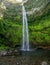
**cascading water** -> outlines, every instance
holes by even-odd
[[[29,37],[28,28],[28,24],[27,20],[26,11],[24,5],[22,3],[22,8],[23,20],[23,32],[22,30],[23,34],[23,38],[22,49],[24,51],[29,51]]]
[[[21,2],[22,6],[22,13],[23,17],[22,15],[23,19],[22,17],[23,21],[23,28],[22,32],[23,38],[22,46],[21,50],[25,51],[29,51],[29,37],[28,28],[28,24],[27,19],[26,12],[25,8],[23,4],[24,2],[23,1],[25,0],[15,0],[20,4]]]

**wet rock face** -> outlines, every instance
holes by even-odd
[[[24,0],[24,2],[26,2],[24,5],[25,5],[25,7],[27,12],[27,14],[31,14],[32,15],[32,12],[34,15],[36,12],[39,15],[38,13],[41,13],[42,11],[50,1],[49,0]],[[1,6],[0,8],[0,10],[2,10],[2,13],[0,12],[3,15],[5,10],[4,7],[6,8],[6,11],[7,9],[10,10],[9,14],[11,17],[12,15],[16,15],[17,12],[19,13],[19,12],[22,13],[21,11],[21,6],[19,6],[19,4],[16,3],[16,0],[0,0],[0,6]],[[13,12],[12,9],[15,11],[15,14],[13,14]],[[2,3],[3,3],[3,6]],[[1,7],[3,7],[1,8]],[[10,13],[10,12],[12,12]],[[2,5],[2,6],[1,5]],[[3,8],[3,9],[2,9]],[[12,13],[12,14],[11,14]]]

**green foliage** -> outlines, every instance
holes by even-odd
[[[30,39],[31,43],[32,43],[36,42],[38,46],[39,44],[42,45],[50,45],[50,13],[48,14],[47,12],[47,14],[41,17],[37,18],[37,21],[36,19],[30,27],[29,25],[29,31],[30,29],[29,33],[30,31]]]
[[[18,12],[17,14],[18,10],[16,13],[15,7],[14,9],[10,7],[9,9],[8,7],[4,13],[3,19],[2,17],[0,20],[0,49],[3,49],[14,48],[18,45],[21,45],[22,43],[22,18],[20,13],[20,16]],[[43,14],[42,16],[38,16],[34,18],[34,14],[32,14],[31,18],[30,16],[28,17],[29,31],[29,39],[31,44],[40,45],[50,45],[50,10],[47,10],[47,13]],[[34,3],[30,5],[28,6],[30,7],[34,5],[35,8],[36,5]],[[37,3],[41,2],[40,1],[40,0],[39,1],[39,2],[35,2]],[[43,3],[44,0],[42,0]],[[32,0],[30,0],[30,1],[31,1]],[[35,0],[33,0],[33,1],[34,1]],[[28,5],[28,4],[27,3],[27,5]],[[38,4],[38,6],[39,6],[39,5]],[[20,12],[21,12],[21,11],[20,10]],[[43,11],[43,13],[44,13],[44,12]],[[14,13],[14,14],[13,15],[13,13]]]
[[[16,47],[15,46],[19,44],[17,43],[21,43],[22,35],[22,26],[13,22],[10,22],[13,20],[8,21],[10,20],[0,20],[0,42],[1,46],[2,44],[6,46],[12,47]],[[19,40],[20,40],[20,41],[19,42]]]

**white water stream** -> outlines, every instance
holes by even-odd
[[[22,35],[23,33],[23,37],[22,50],[25,51],[29,51],[29,38],[28,27],[28,23],[27,19],[26,12],[24,5],[22,5],[22,9],[23,19],[23,29],[22,33],[23,31]]]

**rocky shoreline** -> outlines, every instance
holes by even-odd
[[[8,55],[12,56],[10,55],[15,55],[20,51],[16,49],[14,50],[0,50],[0,56],[10,56]],[[44,47],[40,46],[36,48],[38,49],[49,50],[50,52],[50,46],[42,46]]]
[[[17,50],[8,50],[10,51],[6,50],[0,50],[0,56],[8,56],[11,55],[9,56],[14,55],[19,51]]]

